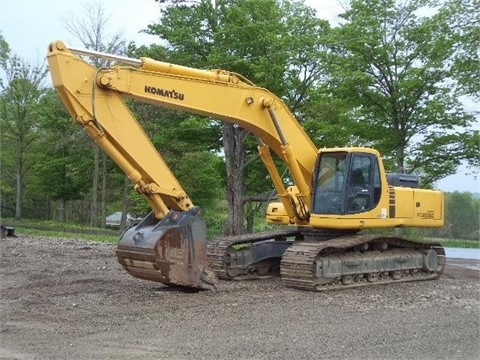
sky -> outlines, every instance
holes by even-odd
[[[70,0],[0,0],[0,32],[10,46],[12,52],[25,60],[33,63],[44,60],[49,44],[56,40],[63,40],[68,46],[82,48],[81,44],[66,30],[65,21],[70,18],[72,14],[77,17],[86,13],[85,8],[90,5],[100,3],[105,11],[105,15],[110,17],[108,23],[108,29],[113,33],[122,32],[127,42],[133,41],[138,45],[143,44],[147,45],[157,41],[156,37],[140,32],[149,24],[154,23],[158,20],[160,11],[159,4],[153,0],[98,0],[94,1]],[[466,191],[480,193],[480,178],[468,174],[469,170],[463,167],[455,174],[437,182],[436,187],[444,191]],[[322,18],[334,23],[338,14],[342,12],[342,7],[337,0],[306,0],[307,4],[317,9],[317,15]]]

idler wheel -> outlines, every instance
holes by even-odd
[[[425,271],[431,272],[435,271],[438,265],[438,256],[436,251],[432,249],[428,250],[426,250],[423,254],[423,260],[422,269]]]

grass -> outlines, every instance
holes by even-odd
[[[16,227],[15,232],[17,235],[22,234],[36,236],[44,236],[56,238],[65,238],[83,240],[88,240],[92,241],[110,243],[114,244],[118,242],[119,238],[119,235],[113,236],[115,235],[93,234],[77,233],[68,231],[48,230],[41,230],[29,228]]]
[[[427,241],[436,242],[440,243],[443,247],[460,248],[480,248],[480,241],[476,240],[463,240],[435,238],[428,238]]]
[[[114,244],[118,242],[120,235],[119,230],[97,228],[77,225],[77,224],[64,223],[52,221],[44,221],[24,219],[17,221],[10,219],[2,219],[1,223],[8,226],[15,226],[15,234],[23,234],[37,236],[45,236],[61,238],[83,239],[86,240],[110,243]],[[451,239],[424,237],[414,231],[410,234],[406,232],[405,237],[415,240],[437,242],[445,247],[462,248],[480,248],[480,240]],[[244,246],[243,243],[237,246]]]
[[[64,238],[79,239],[111,243],[117,243],[120,236],[119,230],[98,228],[85,226],[63,222],[35,220],[25,219],[20,220],[6,219],[2,219],[1,223],[7,226],[15,227],[15,232],[17,235],[21,234],[37,236],[44,236],[60,238]]]

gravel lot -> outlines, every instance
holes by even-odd
[[[16,238],[0,239],[0,359],[320,359],[480,359],[480,265],[478,261],[448,260],[444,276],[434,281],[390,285],[323,293],[311,293],[284,287],[280,279],[237,282],[221,281],[216,292],[187,293],[155,283],[136,279],[124,272],[114,257],[114,246],[70,239],[56,239],[20,235]]]

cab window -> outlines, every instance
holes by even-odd
[[[315,187],[315,194],[313,200],[313,212],[320,214],[342,214],[342,195],[344,192],[346,180],[347,158],[347,152],[340,152],[338,153],[329,153],[321,155],[317,169]]]
[[[380,173],[377,159],[374,155],[362,153],[353,153],[339,152],[337,153],[327,153],[321,154],[316,171],[314,187],[313,208],[313,213],[320,214],[354,214],[368,211],[374,208],[378,203],[380,198],[381,188]]]

